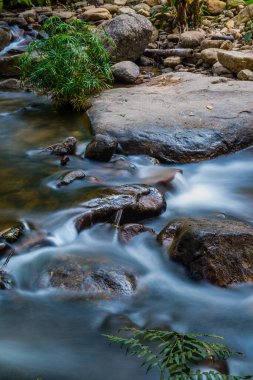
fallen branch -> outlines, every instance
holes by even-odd
[[[193,49],[179,48],[175,48],[177,49],[145,49],[144,54],[144,55],[154,57],[156,56],[164,58],[174,56],[185,58],[188,57],[192,57],[193,55]]]

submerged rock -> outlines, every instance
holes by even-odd
[[[48,153],[61,156],[62,155],[74,154],[76,148],[77,140],[75,137],[68,137],[61,143],[57,143],[53,145],[47,147],[42,150],[42,152],[48,152]]]
[[[11,290],[15,288],[16,286],[15,280],[13,276],[9,274],[2,269],[0,269],[0,290]]]
[[[249,81],[231,81],[227,79],[218,77],[208,77],[200,74],[186,73],[175,73],[161,75],[144,84],[130,88],[117,88],[106,91],[93,100],[93,106],[88,110],[88,114],[94,134],[102,134],[116,138],[124,154],[145,154],[157,158],[162,162],[179,163],[197,161],[210,158],[244,148],[253,144],[253,119],[251,95],[253,91],[253,83]]]
[[[145,17],[137,14],[123,14],[116,17],[109,21],[104,22],[101,27],[105,32],[113,41],[113,44],[109,41],[106,42],[106,46],[111,56],[112,62],[119,62],[128,60],[133,61],[137,60],[142,54],[149,43],[152,35],[153,29],[151,22]]]
[[[64,175],[62,179],[57,183],[57,187],[67,186],[68,185],[77,180],[79,180],[85,178],[86,176],[85,172],[82,170],[74,170]]]
[[[147,232],[154,235],[152,236],[155,236],[155,231],[151,228],[145,226],[141,224],[125,224],[119,228],[119,238],[120,242],[124,243],[128,243],[130,240],[136,236],[146,232]]]
[[[136,281],[135,276],[120,266],[106,262],[104,263],[82,257],[74,256],[76,257],[70,256],[56,259],[47,265],[41,278],[39,286],[43,288],[51,287],[81,292],[86,296],[98,296],[104,298],[109,298],[117,296],[129,295],[133,294],[136,289]]]
[[[144,185],[125,185],[123,186],[119,186],[112,189],[106,189],[101,197],[84,203],[82,206],[84,207],[84,212],[76,218],[75,222],[77,230],[80,231],[87,228],[96,223],[112,220],[116,217],[117,212],[122,212],[119,224],[137,222],[144,219],[154,217],[160,215],[166,208],[166,202],[164,196],[155,188]]]
[[[117,145],[117,140],[112,137],[105,135],[97,134],[87,146],[86,148],[85,155],[86,158],[98,161],[104,162],[108,162],[116,151]]]
[[[158,239],[161,243],[168,247],[168,253],[171,258],[183,264],[187,269],[192,278],[198,280],[207,280],[221,287],[225,287],[231,284],[253,281],[253,227],[250,225],[241,221],[226,219],[220,219],[213,217],[208,218],[179,218],[174,220],[159,233]]]

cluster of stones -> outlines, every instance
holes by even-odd
[[[44,7],[37,7],[21,12],[0,12],[0,51],[9,45],[13,40],[22,34],[26,37],[26,41],[16,45],[14,50],[0,55],[0,74],[2,78],[1,87],[18,87],[17,79],[19,75],[17,61],[19,55],[32,38],[44,38],[40,33],[41,27],[46,18],[55,15],[66,21],[72,18],[80,18],[93,24],[99,28],[103,28],[116,42],[115,47],[108,46],[114,66],[113,72],[116,81],[127,83],[140,83],[149,79],[157,71],[153,68],[159,67],[164,74],[173,71],[182,72],[186,71],[246,80],[253,80],[253,55],[252,40],[245,45],[244,40],[245,33],[251,24],[250,15],[253,11],[253,5],[246,6],[242,3],[233,8],[233,3],[216,0],[208,0],[208,7],[209,16],[204,17],[202,26],[199,30],[180,33],[170,20],[170,14],[164,12],[164,0],[145,0],[141,2],[137,0],[86,0],[75,3],[72,9]],[[11,24],[20,27],[18,36],[10,29]],[[167,27],[161,27],[161,21],[165,17],[167,21]]]
[[[145,234],[148,238],[160,242],[171,259],[184,265],[190,277],[195,280],[206,280],[220,287],[226,287],[234,284],[253,281],[253,225],[221,215],[209,217],[180,218],[173,220],[157,234],[154,230],[140,223],[144,220],[158,216],[166,210],[166,200],[160,185],[166,183],[167,187],[173,180],[178,170],[167,168],[166,181],[164,172],[161,178],[151,178],[152,184],[123,185],[104,189],[103,195],[82,203],[79,208],[83,210],[73,221],[78,232],[85,230],[96,224],[101,223],[118,230],[117,236],[119,243],[126,244],[141,234]],[[105,299],[133,295],[138,286],[137,277],[130,269],[106,260],[71,255],[49,256],[42,266],[41,270],[32,279],[32,283],[27,282],[28,289],[52,288],[61,289],[81,293],[84,297]],[[27,252],[34,247],[50,245],[48,241],[33,231],[33,225],[29,226],[29,230],[19,223],[15,227],[11,228],[0,234],[0,258],[9,258],[8,248],[12,248],[12,255]],[[45,148],[42,152],[59,156],[74,155],[77,141],[72,136],[60,143],[55,144]],[[14,277],[8,274],[3,266],[0,270],[0,290],[13,290],[17,285]],[[113,152],[110,142],[101,144],[98,139],[102,155],[106,162],[110,160],[116,150],[116,145]],[[122,211],[121,218],[117,227],[113,225],[116,213]],[[79,176],[74,177],[73,171],[73,181],[80,180]],[[92,141],[88,151],[93,149]]]

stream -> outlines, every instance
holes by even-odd
[[[91,137],[88,122],[85,116],[55,110],[49,100],[24,92],[17,93],[1,92],[0,97],[0,130],[1,142],[0,157],[1,175],[0,198],[0,231],[11,226],[17,221],[23,221],[27,227],[47,237],[52,242],[52,246],[42,246],[12,257],[7,267],[8,272],[14,275],[18,285],[17,290],[9,292],[0,291],[0,380],[102,380],[157,379],[157,372],[152,372],[147,376],[135,358],[126,357],[117,346],[110,346],[102,334],[115,333],[118,327],[131,322],[141,327],[163,327],[181,331],[213,333],[224,336],[228,345],[234,350],[244,352],[246,356],[229,359],[230,373],[244,375],[253,374],[253,304],[252,285],[246,284],[223,289],[204,282],[198,283],[189,279],[183,267],[169,260],[164,250],[146,233],[138,236],[125,245],[120,244],[115,237],[115,230],[105,225],[99,224],[77,235],[72,220],[73,216],[78,215],[80,203],[92,198],[102,188],[101,184],[91,183],[81,180],[58,190],[56,180],[71,169],[82,169],[88,174],[102,180],[105,187],[131,183],[143,183],[143,179],[162,174],[170,165],[154,165],[148,157],[116,155],[110,163],[97,163],[85,159],[83,153]],[[253,147],[242,151],[205,162],[173,166],[183,170],[183,174],[177,174],[173,182],[173,190],[166,192],[167,210],[159,217],[144,222],[158,232],[172,219],[179,216],[226,214],[253,223],[252,205],[253,201]],[[52,256],[74,254],[90,258],[107,258],[130,269],[137,277],[137,291],[133,296],[110,300],[88,300],[64,290],[36,290],[34,279],[42,264]],[[79,141],[76,157],[72,155],[67,167],[60,166],[58,157],[39,153],[39,148],[61,141],[68,136],[75,136]]]

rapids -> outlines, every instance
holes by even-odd
[[[129,183],[144,183],[149,178],[164,173],[169,165],[154,165],[147,157],[135,156],[127,157],[119,156],[109,163],[94,163],[84,158],[83,153],[86,145],[91,137],[87,120],[84,116],[71,114],[66,111],[55,111],[48,100],[26,93],[0,93],[0,128],[1,144],[0,155],[1,175],[0,198],[0,229],[2,230],[18,219],[47,235],[55,246],[36,249],[11,258],[7,268],[17,279],[18,290],[10,292],[0,291],[0,380],[9,380],[102,380],[157,379],[156,371],[147,375],[135,359],[125,357],[118,347],[110,346],[101,334],[115,331],[121,320],[130,321],[142,327],[166,327],[183,331],[214,333],[224,336],[228,344],[237,351],[243,351],[246,355],[229,361],[230,372],[243,375],[253,373],[253,304],[252,285],[243,285],[222,289],[206,283],[197,283],[190,280],[182,267],[168,260],[164,250],[146,234],[138,236],[125,246],[118,243],[115,229],[100,224],[77,235],[72,220],[80,211],[80,204],[101,190],[101,184],[88,184],[82,180],[58,190],[55,185],[58,178],[70,169],[82,169],[90,175],[103,180],[103,184],[111,186]],[[145,225],[151,226],[157,232],[171,220],[179,216],[210,215],[215,213],[226,214],[252,222],[253,183],[252,148],[206,162],[174,166],[183,170],[183,174],[177,174],[173,182],[173,189],[167,192],[167,211],[158,218],[145,221]],[[42,265],[53,255],[75,254],[87,257],[105,257],[123,265],[137,275],[138,285],[136,295],[113,300],[87,300],[63,290],[36,290],[36,278]],[[78,155],[72,158],[67,167],[60,167],[58,157],[40,154],[38,149],[62,140],[71,134],[79,140]],[[115,218],[115,224],[120,223],[120,212]]]

